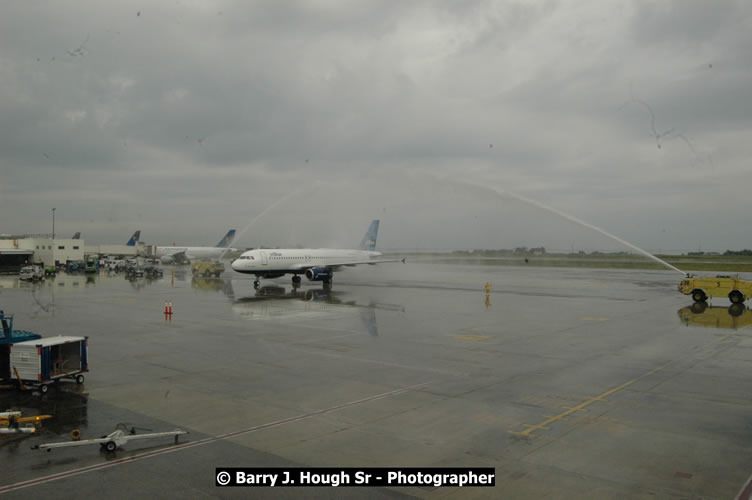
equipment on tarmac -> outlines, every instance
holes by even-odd
[[[39,415],[31,417],[22,417],[22,412],[9,410],[4,412],[0,412],[0,434],[31,433],[36,432],[36,426],[43,420],[51,418],[53,417],[50,415]],[[22,426],[19,424],[26,424],[31,422],[32,426],[26,425]]]
[[[60,448],[99,444],[102,450],[109,452],[114,452],[117,448],[121,447],[130,441],[159,438],[163,437],[174,436],[174,443],[177,444],[179,435],[189,434],[185,430],[176,429],[171,431],[141,434],[136,434],[136,428],[132,426],[129,430],[123,423],[117,425],[115,430],[109,434],[96,439],[79,440],[35,445],[30,449],[37,449],[50,451],[55,448]]]

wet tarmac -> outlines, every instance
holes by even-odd
[[[270,280],[254,291],[252,279],[226,271],[222,279],[192,278],[188,268],[166,269],[164,279],[127,281],[122,275],[90,277],[62,275],[39,284],[19,283],[15,277],[0,277],[0,308],[15,315],[15,327],[44,335],[89,335],[89,372],[83,385],[64,382],[43,396],[34,392],[0,391],[0,409],[22,409],[25,415],[52,414],[35,435],[0,437],[0,490],[9,498],[77,498],[105,494],[109,497],[241,497],[252,492],[214,487],[214,467],[335,466],[496,467],[495,489],[379,488],[255,489],[254,497],[321,497],[606,498],[734,498],[752,472],[752,311],[731,307],[727,299],[697,306],[676,290],[680,276],[675,272],[407,263],[360,268],[338,273],[330,293],[308,281],[295,291],[286,279]],[[110,455],[93,446],[42,451],[29,449],[36,444],[67,440],[76,428],[84,439],[106,435],[120,423],[157,432],[180,428],[190,432],[176,447],[170,439],[134,442]],[[163,315],[165,301],[172,302],[172,317]]]

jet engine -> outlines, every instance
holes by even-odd
[[[331,279],[332,274],[328,270],[321,268],[310,268],[305,271],[305,275],[309,281],[327,281]]]

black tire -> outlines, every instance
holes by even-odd
[[[77,384],[83,384],[85,379],[84,375],[82,374],[78,374],[75,378]]]
[[[109,452],[113,452],[116,450],[117,446],[117,444],[113,441],[108,441],[108,442],[104,444],[104,446],[105,450]]]
[[[46,394],[49,390],[49,386],[46,384],[42,384],[39,389],[42,394]]]
[[[734,290],[729,293],[729,298],[732,303],[736,304],[740,304],[744,302],[744,298],[743,294],[739,291],[738,290]]]
[[[214,274],[216,278],[219,278],[221,273],[219,272],[215,272]]]
[[[694,290],[692,293],[692,299],[696,302],[701,302],[706,301],[707,297],[705,293],[701,290]]]

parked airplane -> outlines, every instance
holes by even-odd
[[[73,235],[72,239],[80,239],[81,232],[77,232]]]
[[[140,237],[140,230],[137,230],[126,244],[126,246],[135,246],[138,241]]]
[[[236,249],[229,247],[235,236],[236,230],[231,228],[215,247],[181,247],[175,246],[161,247],[157,247],[156,251],[156,255],[162,263],[166,264],[193,259],[214,259],[218,258],[227,251],[235,251]]]
[[[379,220],[373,220],[360,245],[360,250],[334,249],[258,249],[245,252],[231,264],[233,269],[238,272],[248,274],[254,274],[257,278],[254,282],[254,287],[258,288],[260,284],[259,278],[276,278],[289,274],[293,274],[292,281],[293,285],[298,285],[301,280],[299,274],[304,274],[310,281],[322,281],[325,287],[330,287],[334,272],[344,266],[352,267],[361,264],[372,264],[403,261],[406,259],[378,259],[382,254],[375,249],[379,225]]]

